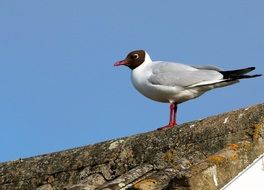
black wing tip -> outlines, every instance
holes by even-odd
[[[247,67],[249,68],[245,68],[252,71],[256,69],[256,67]]]
[[[256,75],[252,75],[252,77],[259,77],[263,75],[261,74],[254,74]]]
[[[224,79],[235,79],[252,78],[262,76],[261,74],[251,75],[245,75],[248,73],[256,69],[256,67],[247,67],[247,68],[235,70],[221,71],[219,71],[223,76]]]
[[[242,79],[253,78],[262,76],[262,74],[256,74],[254,75],[243,75],[235,77],[234,78],[238,79]]]

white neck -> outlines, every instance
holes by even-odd
[[[152,61],[148,53],[145,51],[145,59],[143,63],[143,64],[152,62]]]

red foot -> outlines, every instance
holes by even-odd
[[[169,124],[163,127],[157,128],[157,130],[165,130],[173,127],[178,124],[176,123],[172,123],[174,124]]]
[[[157,129],[157,130],[161,130],[171,128],[176,125],[177,125],[176,120],[177,107],[177,103],[170,103],[170,117],[169,124],[163,127]]]

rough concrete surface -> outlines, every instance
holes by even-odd
[[[2,163],[0,165],[0,189],[27,189],[50,190],[60,189],[71,190],[117,190],[121,189],[140,190],[159,190],[164,189],[168,190],[175,189],[179,190],[220,189],[260,155],[264,152],[264,103],[254,106],[210,117],[202,120],[186,123],[170,129],[159,131],[154,131],[129,137],[112,140],[96,144],[64,151],[19,160]]]

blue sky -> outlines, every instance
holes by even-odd
[[[149,100],[138,93],[133,87],[130,81],[130,69],[123,67],[113,67],[114,62],[124,58],[129,51],[136,49],[146,49],[153,60],[163,60],[172,61],[195,65],[210,64],[227,69],[234,69],[252,66],[258,67],[256,73],[264,73],[264,27],[263,23],[264,15],[264,2],[260,0],[248,1],[242,0],[224,1],[176,1],[172,0],[144,1],[140,0],[128,1],[121,0],[105,1],[100,0],[92,1],[50,1],[11,1],[5,0],[0,2],[0,124],[1,129],[0,148],[1,152],[0,162],[42,154],[90,144],[110,139],[117,138],[154,130],[168,123],[169,109],[168,104],[160,103]],[[263,102],[263,91],[264,77],[248,80],[244,80],[238,84],[209,92],[197,99],[181,104],[178,110],[178,124]]]

